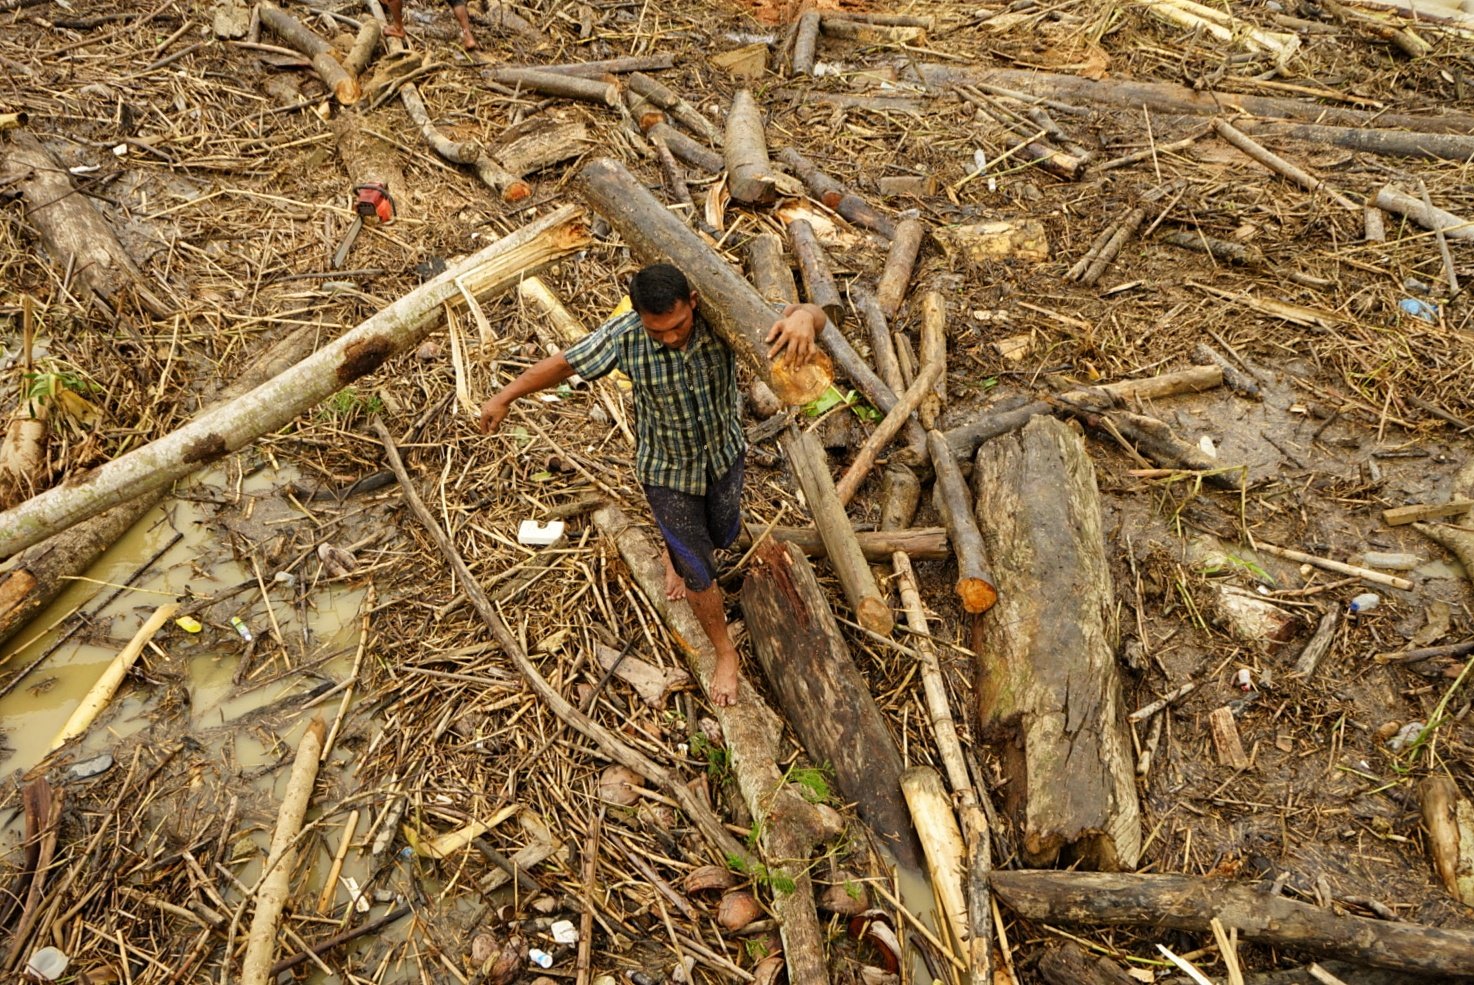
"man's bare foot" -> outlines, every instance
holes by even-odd
[[[405,38],[405,33],[402,25],[391,24],[384,28],[384,34],[389,37],[400,38]]]
[[[738,674],[735,653],[724,656],[718,656],[711,681],[710,697],[715,706],[728,707],[736,704],[738,689]]]
[[[665,575],[665,590],[667,599],[674,601],[685,599],[687,595],[687,588],[683,579],[675,569],[667,549],[664,555]]]
[[[472,34],[463,34],[462,39],[463,48],[468,51],[474,51],[480,47]]]

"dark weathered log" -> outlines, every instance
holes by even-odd
[[[794,41],[791,63],[792,75],[812,75],[815,66],[818,35],[820,27],[820,14],[814,10],[808,10],[802,14],[797,25]]]
[[[733,95],[727,119],[724,149],[730,193],[736,201],[747,204],[764,205],[772,203],[777,197],[775,174],[769,160],[761,110],[749,90],[741,89]]]
[[[73,187],[67,171],[29,131],[11,133],[8,147],[0,144],[3,163],[0,173],[7,197],[18,197],[24,204],[26,220],[36,229],[60,276],[69,270],[108,311],[115,310],[130,288],[152,313],[162,318],[169,310],[146,287],[143,275],[89,197]]]
[[[932,393],[932,388],[944,367],[935,364],[922,372],[857,451],[851,465],[836,484],[836,492],[842,504],[848,504],[874,465],[879,454],[901,429],[915,410]]]
[[[1262,891],[1257,886],[1219,878],[1178,875],[1033,871],[998,871],[991,876],[991,884],[1000,901],[1029,920],[1094,925],[1139,926],[1205,933],[1216,916],[1227,929],[1237,929],[1240,940],[1323,951],[1373,966],[1454,978],[1467,977],[1474,966],[1474,932],[1350,916]]]
[[[722,155],[663,122],[649,126],[645,134],[650,137],[658,136],[665,141],[675,155],[686,163],[712,174],[718,174],[726,167]]]
[[[879,410],[886,412],[895,405],[898,396],[884,384],[833,323],[827,322],[818,339],[820,346],[832,357],[835,367],[854,384],[859,391]]]
[[[755,235],[747,242],[747,253],[749,276],[758,293],[766,300],[772,303],[785,306],[798,303],[799,296],[795,279],[784,252],[782,238],[776,234],[764,232]]]
[[[831,823],[833,812],[809,803],[777,767],[782,723],[748,682],[741,680],[738,703],[711,709],[733,754],[732,771],[738,789],[753,818],[763,860],[775,874],[794,879],[794,891],[775,893],[771,905],[781,931],[790,980],[826,985],[829,979],[824,957],[824,936],[815,910],[809,863],[813,848],[840,833]],[[665,599],[662,550],[612,506],[597,511],[594,518],[602,534],[614,542],[651,606],[655,608],[682,650],[694,675],[705,684],[714,673],[715,653],[688,604]]]
[[[580,210],[567,205],[505,237],[430,280],[267,383],[160,438],[104,464],[78,480],[43,493],[0,516],[0,558],[8,556],[107,509],[161,487],[278,429],[343,387],[378,369],[385,361],[417,345],[443,316],[445,304],[464,305],[462,290],[484,297],[512,288],[524,275],[587,246],[590,238]]]
[[[1247,485],[1247,471],[1210,457],[1197,445],[1177,436],[1165,422],[1149,416],[1120,412],[1107,412],[1098,416],[1089,413],[1077,415],[1087,426],[1098,428],[1108,434],[1118,434],[1136,448],[1145,458],[1162,467],[1202,472],[1204,481],[1217,487],[1238,491]]]
[[[979,520],[974,517],[971,498],[966,483],[942,433],[937,431],[928,431],[928,446],[935,477],[933,502],[947,528],[958,566],[958,577],[955,588],[965,611],[975,614],[986,612],[998,601],[998,588],[990,569],[989,553],[979,529]]]
[[[889,239],[895,238],[896,232],[895,222],[883,215],[867,202],[824,173],[796,149],[788,146],[779,152],[779,159],[793,170],[815,198],[853,224],[870,229]]]
[[[861,819],[894,854],[899,865],[916,867],[922,858],[901,797],[900,778],[903,767],[899,752],[866,684],[856,668],[820,585],[803,553],[793,544],[771,543],[758,548],[745,580],[741,601],[747,630],[760,665],[811,761],[832,763],[837,788],[845,800],[856,802]]]
[[[909,527],[919,506],[921,485],[919,480],[910,468],[899,464],[891,464],[882,472],[881,489],[881,503],[879,527],[882,532],[896,533]],[[913,558],[919,556],[913,551],[906,551]],[[945,535],[945,528],[934,528],[941,530]]]
[[[1256,379],[1230,362],[1227,358],[1205,343],[1198,343],[1192,350],[1191,357],[1195,363],[1202,365],[1216,365],[1221,369],[1225,385],[1242,396],[1257,400],[1262,399],[1261,389]]]
[[[308,56],[315,71],[341,104],[350,105],[357,102],[361,95],[357,79],[348,73],[338,61],[329,43],[303,25],[294,17],[270,2],[259,3],[260,22],[279,36],[295,49]]]
[[[898,311],[906,293],[925,234],[925,225],[918,219],[906,219],[898,223],[875,291],[875,297],[881,311],[887,319],[893,319]]]
[[[630,74],[627,84],[632,91],[640,95],[652,105],[666,112],[670,118],[715,147],[723,146],[723,136],[721,130],[696,108],[674,91],[657,80],[640,72]]]
[[[701,214],[693,200],[682,169],[664,140],[658,137],[651,137],[650,142],[663,177],[666,188],[677,203],[687,208],[693,221],[701,219]]]
[[[924,64],[918,67],[925,81],[934,85],[983,83],[1014,88],[1032,94],[1127,108],[1139,113],[1143,106],[1155,112],[1217,116],[1238,111],[1248,117],[1300,120],[1324,125],[1397,127],[1427,133],[1474,134],[1474,115],[1463,113],[1444,113],[1434,116],[1416,116],[1359,110],[1305,100],[1237,94],[1213,90],[1195,90],[1174,84],[1114,79],[1095,81],[1083,77],[1030,70],[960,68],[955,66]]]
[[[852,297],[870,336],[872,357],[879,377],[893,393],[903,393],[906,387],[893,337],[887,321],[873,295],[862,287],[855,290]],[[925,430],[916,418],[907,420],[904,429],[904,446],[897,455],[908,464],[914,466],[924,465],[929,462]]]
[[[610,82],[573,75],[548,72],[539,69],[502,67],[489,69],[483,73],[485,77],[500,84],[551,96],[590,102],[616,108],[621,105],[619,86]]]
[[[795,218],[788,225],[790,241],[803,281],[808,301],[823,308],[831,325],[838,327],[843,324],[845,309],[826,257],[810,223],[805,219]]]
[[[1290,138],[1321,143],[1356,151],[1391,156],[1466,161],[1474,156],[1474,136],[1461,133],[1428,133],[1406,130],[1348,126],[1327,126],[1310,123],[1288,123],[1272,121],[1243,122],[1242,129],[1257,136]]]
[[[628,56],[602,60],[562,64],[531,66],[543,72],[599,79],[609,74],[657,71],[673,68],[675,61],[675,55],[668,53],[644,56]]]
[[[942,527],[913,528],[897,526],[876,531],[855,531],[855,539],[865,559],[877,563],[889,562],[895,553],[903,553],[915,560],[941,560],[951,556],[946,528]],[[822,538],[816,529],[808,527],[786,527],[778,526],[768,532],[771,538],[794,544],[811,557],[825,557],[827,553]],[[762,534],[764,527],[747,527],[739,537],[736,545],[743,550],[750,546],[752,537]],[[896,519],[901,519],[902,505],[896,506]],[[912,482],[916,482],[915,493],[919,500],[919,484],[912,475]],[[907,524],[911,518],[905,517]]]
[[[768,344],[765,339],[775,320],[775,311],[752,286],[616,161],[602,157],[587,164],[578,175],[584,193],[596,210],[605,217],[634,252],[649,262],[668,261],[680,267],[701,297],[701,311],[743,362],[787,404],[799,406],[819,397],[833,380],[828,359],[821,354],[817,360],[796,368],[783,358],[774,364],[767,359]]]
[[[825,454],[817,439],[810,433],[791,430],[780,441],[825,547],[831,567],[840,581],[856,622],[873,632],[887,634],[893,629],[894,616],[880,592],[874,576],[857,542],[854,531],[837,496]]]
[[[1474,241],[1474,222],[1435,207],[1390,186],[1383,186],[1375,195],[1374,204],[1381,209],[1409,218],[1425,228],[1439,232],[1449,238]]]
[[[1073,942],[1065,941],[1062,946],[1049,949],[1039,958],[1038,971],[1050,985],[1136,985],[1136,981],[1117,964],[1104,956],[1090,954]]]
[[[1089,455],[1078,433],[1052,417],[1039,417],[1019,432],[991,440],[979,449],[973,474],[979,522],[998,581],[999,604],[990,617],[981,621],[974,689],[984,737],[1003,763],[1004,775],[1017,778],[1003,789],[1003,808],[1020,825],[1022,854],[1030,865],[1051,865],[1069,858],[1088,868],[1129,869],[1136,865],[1142,843],[1131,743],[1124,720],[1112,638],[1114,602],[1105,551],[1100,502]]]
[[[934,375],[931,392],[918,408],[918,416],[923,427],[929,430],[936,426],[946,406],[947,398],[947,317],[945,301],[940,291],[933,289],[924,294],[921,301],[921,321],[919,355],[921,375]]]

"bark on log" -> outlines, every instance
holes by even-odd
[[[1026,871],[995,872],[990,881],[995,892],[1008,907],[1029,920],[1094,925],[1148,926],[1200,933],[1208,931],[1214,916],[1227,928],[1237,928],[1241,940],[1325,951],[1373,966],[1454,978],[1467,975],[1474,966],[1474,932],[1349,916],[1263,892],[1254,885],[1213,878],[1178,875]]]
[[[803,13],[800,17],[795,35],[791,65],[792,75],[812,75],[815,66],[817,43],[820,26],[820,14],[813,9]]]
[[[313,69],[342,105],[352,105],[360,99],[361,92],[357,79],[348,73],[336,57],[331,45],[302,24],[294,17],[270,2],[263,2],[258,5],[261,23],[310,59]]]
[[[167,486],[133,498],[20,552],[0,569],[0,644],[8,640],[72,584],[74,577],[81,575],[130,528],[152,510],[169,492]],[[201,413],[244,394],[311,355],[317,336],[316,327],[306,326],[278,342],[248,365]]]
[[[1446,774],[1426,777],[1419,786],[1422,816],[1427,833],[1428,849],[1434,869],[1450,895],[1466,906],[1474,905],[1474,808],[1467,799],[1461,797],[1455,783]]]
[[[1375,194],[1374,203],[1377,207],[1410,219],[1427,229],[1441,232],[1447,237],[1464,240],[1474,240],[1474,222],[1424,203],[1420,199],[1406,194],[1390,186],[1384,186]]]
[[[359,31],[352,47],[344,59],[343,68],[348,74],[356,79],[365,71],[372,60],[382,36],[382,26],[375,17],[366,17],[361,20]]]
[[[504,67],[491,69],[484,72],[485,77],[500,84],[545,95],[601,104],[613,108],[621,106],[620,87],[615,83],[573,75],[546,72],[535,68]]]
[[[654,124],[646,130],[646,135],[653,138],[657,136],[664,140],[674,154],[684,162],[711,174],[719,174],[725,167],[725,160],[720,154],[663,122]]]
[[[489,148],[491,156],[511,174],[524,177],[587,152],[592,144],[587,127],[580,121],[563,122],[543,117],[535,117],[503,132]]]
[[[1456,112],[1424,117],[1357,110],[1304,100],[1236,94],[1212,90],[1194,90],[1175,84],[1117,80],[1095,81],[1081,77],[1055,73],[1006,69],[978,70],[923,63],[918,69],[928,84],[986,84],[1012,88],[1027,93],[1125,108],[1139,112],[1143,106],[1156,112],[1216,116],[1235,111],[1259,118],[1299,120],[1317,124],[1353,127],[1369,125],[1400,128],[1427,133],[1468,134],[1474,131],[1474,115]]]
[[[297,851],[295,844],[305,816],[318,770],[319,758],[326,728],[322,720],[318,717],[310,722],[300,742],[281,805],[259,889],[240,974],[240,985],[266,985],[272,978],[269,973],[274,961],[277,933],[281,916],[290,892],[290,881],[296,866]]]
[[[915,560],[943,560],[951,555],[945,527],[894,527],[877,531],[855,531],[855,538],[865,558],[871,562],[880,563],[890,561],[896,552],[902,553]],[[806,527],[773,527],[769,534],[772,539],[793,543],[811,557],[823,557],[828,554],[818,530]],[[744,549],[751,544],[752,537],[762,533],[762,528],[746,528],[736,544]],[[919,498],[919,483],[915,492]]]
[[[830,324],[837,328],[843,324],[845,308],[823,250],[810,223],[805,219],[794,219],[789,224],[788,229],[793,252],[798,263],[808,301],[823,308]]]
[[[523,275],[587,246],[591,241],[579,209],[567,205],[491,245],[392,304],[283,374],[159,439],[107,463],[80,480],[49,490],[0,516],[0,557],[6,557],[111,507],[161,487],[280,428],[334,392],[379,368],[385,361],[416,346],[441,318],[443,304],[462,305],[461,285],[479,298],[509,290]]]
[[[832,370],[826,358],[795,368],[785,358],[774,364],[768,360],[765,338],[775,320],[776,312],[733,268],[665,207],[619,163],[603,157],[586,164],[579,176],[584,194],[596,210],[607,219],[633,251],[648,262],[669,261],[679,267],[702,298],[701,311],[753,373],[769,385],[785,404],[801,405],[816,399],[832,383]]]
[[[882,381],[832,322],[828,322],[818,336],[819,345],[832,357],[833,364],[875,407],[883,412],[889,412],[898,399],[896,393]]]
[[[587,78],[601,78],[606,75],[639,72],[659,71],[672,68],[675,63],[675,55],[668,53],[645,56],[628,56],[594,61],[533,66],[542,72],[579,76]]]
[[[17,196],[24,204],[26,220],[38,231],[43,246],[59,272],[71,271],[106,311],[115,311],[130,287],[151,313],[162,318],[169,310],[146,286],[144,275],[119,241],[106,219],[99,213],[89,197],[73,187],[67,171],[30,132],[19,131],[10,135],[0,174],[0,185],[7,186],[6,196]]]
[[[750,280],[762,298],[772,304],[785,306],[798,303],[799,296],[793,272],[785,256],[782,238],[775,233],[764,232],[755,235],[747,242],[747,260]]]
[[[856,667],[811,566],[796,545],[770,542],[757,550],[742,591],[741,604],[753,650],[774,692],[812,762],[831,762],[837,787],[845,800],[857,802],[859,815],[903,867],[919,867],[921,856],[901,794],[902,760],[865,681]]]
[[[1474,156],[1474,136],[1458,133],[1426,133],[1408,130],[1380,129],[1369,127],[1327,126],[1309,123],[1287,123],[1271,121],[1262,121],[1253,123],[1245,122],[1240,125],[1245,131],[1256,136],[1289,138],[1320,143],[1360,152],[1426,159],[1438,159],[1464,162]]]
[[[919,506],[920,498],[920,482],[913,471],[904,465],[893,464],[887,466],[882,476],[881,504],[879,526],[880,530],[887,533],[903,530],[909,527]],[[918,556],[912,552],[906,552],[913,557]]]
[[[1050,865],[1067,858],[1097,869],[1133,869],[1141,851],[1141,831],[1131,744],[1125,725],[1110,628],[1114,603],[1102,529],[1099,495],[1084,440],[1064,423],[1042,416],[1017,433],[992,440],[979,450],[974,475],[980,525],[998,578],[999,610],[982,622],[976,672],[977,710],[990,743],[1003,759],[1005,775],[1016,778],[1005,787],[1004,809],[1016,819],[1022,833],[1022,853],[1031,865]]]
[[[1089,954],[1082,948],[1072,942],[1066,941],[1063,945],[1046,951],[1041,957],[1038,964],[1039,972],[1050,985],[1137,985],[1137,980],[1133,978],[1114,962],[1103,956]]]
[[[823,172],[796,149],[789,147],[779,152],[779,159],[793,170],[813,196],[851,223],[871,230],[891,240],[896,236],[896,224],[860,197]]]
[[[1359,212],[1362,207],[1325,183],[1297,166],[1273,153],[1224,120],[1214,120],[1214,127],[1219,136],[1258,162],[1299,185],[1308,191],[1327,195],[1336,204],[1350,211]]]
[[[808,868],[813,848],[839,834],[836,819],[806,800],[784,777],[776,764],[782,723],[745,680],[739,680],[739,697],[736,705],[711,709],[731,750],[734,779],[760,833],[759,850],[771,871],[794,878],[795,891],[775,894],[770,905],[780,927],[790,981],[823,984],[830,981],[824,957],[824,934],[817,915]],[[684,653],[693,674],[708,688],[715,665],[715,653],[688,605],[665,599],[662,551],[613,507],[601,508],[593,516],[602,534],[615,543],[630,571]]]
[[[860,549],[829,472],[826,456],[817,439],[810,433],[789,432],[780,439],[796,480],[803,492],[811,515],[824,543],[831,566],[842,585],[856,622],[870,631],[885,635],[893,629],[893,614],[881,595],[874,576]]]
[[[934,376],[930,394],[918,406],[918,416],[923,427],[930,430],[937,426],[947,402],[947,317],[945,300],[938,290],[929,290],[922,296],[919,356],[921,375]]]
[[[989,564],[990,551],[979,529],[979,518],[975,517],[965,480],[941,432],[931,430],[928,434],[928,448],[935,476],[934,503],[948,531],[958,566],[958,577],[955,588],[965,611],[976,615],[988,611],[998,601],[999,592]],[[988,512],[993,512],[989,503]]]
[[[723,136],[720,130],[698,110],[678,94],[659,81],[640,72],[630,74],[627,85],[652,105],[666,112],[670,118],[715,147],[723,146]]]
[[[729,190],[733,198],[740,203],[755,205],[770,205],[777,197],[775,174],[768,156],[762,114],[749,90],[741,89],[734,94],[728,114],[724,148]]]
[[[339,115],[329,125],[334,135],[338,153],[353,184],[380,182],[387,187],[391,196],[398,195],[406,189],[402,170],[397,159],[398,151],[393,145],[366,130],[361,124],[364,118],[357,113]],[[371,18],[365,18],[365,23],[378,23]]]
[[[906,388],[894,340],[886,318],[872,294],[862,288],[854,292],[854,301],[870,336],[872,357],[879,377],[893,394],[903,393]],[[916,418],[906,421],[904,447],[897,456],[909,465],[920,466],[929,463],[925,429]]]
[[[905,296],[925,234],[925,225],[918,219],[906,219],[896,225],[896,230],[876,287],[875,297],[881,311],[888,320],[895,317]]]
[[[875,464],[878,456],[902,428],[913,412],[932,391],[933,386],[944,368],[935,364],[922,372],[857,451],[852,463],[835,486],[840,503],[847,506]]]

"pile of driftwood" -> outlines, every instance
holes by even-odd
[[[582,983],[617,969],[813,983],[911,973],[897,930],[941,981],[989,983],[1031,976],[1007,920],[1174,929],[1206,936],[1212,947],[1150,958],[1194,975],[1209,956],[1242,981],[1238,941],[1309,950],[1367,965],[1447,977],[1474,967],[1469,931],[1356,916],[1261,886],[1192,874],[1137,874],[1156,835],[1139,794],[1184,683],[1128,715],[1118,655],[1123,620],[1091,437],[1131,457],[1131,480],[1217,487],[1251,549],[1403,591],[1412,581],[1252,537],[1243,504],[1266,470],[1260,462],[1221,460],[1167,416],[1168,399],[1227,387],[1249,402],[1273,381],[1225,338],[1153,359],[1117,357],[1116,383],[1089,376],[953,406],[978,357],[962,326],[981,323],[958,284],[1026,275],[1098,305],[1105,274],[1133,278],[1133,242],[1189,251],[1315,292],[1335,285],[1310,269],[1286,269],[1193,219],[1214,191],[1172,159],[1216,138],[1299,192],[1308,223],[1436,264],[1416,321],[1388,333],[1346,310],[1194,281],[1179,288],[1306,331],[1346,380],[1341,409],[1410,428],[1425,420],[1462,428],[1474,402],[1459,389],[1460,247],[1470,225],[1403,174],[1323,176],[1260,143],[1292,139],[1374,155],[1462,162],[1474,154],[1468,114],[1367,112],[1294,99],[997,68],[963,71],[914,61],[954,15],[799,15],[775,44],[797,113],[960,113],[985,145],[943,189],[930,174],[841,177],[789,129],[756,85],[693,101],[655,77],[677,61],[660,53],[481,70],[487,92],[590,105],[580,119],[535,114],[488,142],[459,136],[419,89],[441,66],[382,34],[382,11],[369,0],[366,15],[316,10],[320,22],[354,29],[346,52],[296,8],[220,9],[212,34],[317,74],[332,140],[354,188],[406,189],[404,146],[373,121],[395,99],[438,160],[495,194],[515,230],[425,280],[326,345],[306,331],[290,335],[189,420],[43,492],[35,455],[11,457],[15,505],[0,516],[0,634],[12,635],[184,476],[268,440],[332,394],[409,359],[444,324],[452,351],[445,372],[400,375],[441,402],[396,433],[376,419],[357,435],[395,484],[377,509],[419,553],[409,569],[374,580],[393,602],[366,603],[360,658],[373,637],[398,636],[402,669],[353,662],[336,718],[304,727],[278,805],[248,805],[270,843],[237,854],[238,808],[192,811],[154,838],[147,808],[188,743],[132,746],[132,765],[92,799],[108,823],[69,821],[59,778],[40,771],[10,796],[27,829],[6,912],[10,969],[46,940],[87,958],[90,979],[186,981],[198,970],[257,983],[304,964],[374,979],[517,980],[534,947]],[[658,718],[683,663],[704,684],[713,660],[689,611],[664,599],[657,543],[632,520],[640,502],[627,473],[628,405],[616,383],[599,383],[576,423],[525,413],[498,458],[452,417],[511,367],[488,364],[495,343],[523,316],[554,349],[585,330],[568,308],[581,276],[557,262],[594,248],[610,267],[667,259],[684,269],[750,379],[751,443],[789,486],[756,510],[744,547],[743,628],[767,684],[703,719],[687,702],[675,727]],[[167,320],[172,303],[37,138],[7,137],[5,180],[85,307]],[[1000,218],[960,203],[1024,169],[1067,187],[1125,170],[1144,175],[1063,269],[1052,231],[1025,207]],[[498,521],[525,507],[515,494],[479,496],[469,486],[528,480],[523,441],[586,494],[538,511],[582,523],[583,539],[507,560],[475,515],[495,501]],[[1301,56],[1300,24],[1262,25],[1178,0],[1142,5],[1142,14],[1241,46],[1268,81]],[[1441,882],[1466,902],[1471,810],[1448,779],[1431,778],[1422,804]],[[769,364],[761,341],[778,308],[803,298],[826,309],[825,360],[800,368]],[[1212,584],[1216,617],[1256,646],[1296,637],[1284,600]],[[1085,124],[1096,105],[1171,116],[1188,134],[1108,158]],[[1127,980],[1113,962],[1059,949],[1036,962],[1049,982]],[[1335,5],[1335,22],[1424,59],[1433,49],[1420,33]],[[1468,530],[1426,522],[1468,509],[1459,497],[1411,508],[1421,530],[1474,568]],[[1087,364],[1094,323],[1040,296],[1017,306],[1071,336]],[[1249,768],[1233,707],[1207,716],[1218,757],[1235,772]],[[1401,346],[1419,356],[1389,372],[1384,404],[1357,390],[1368,356]],[[1042,346],[1042,329],[989,337],[989,367],[1020,365]],[[980,36],[1069,21],[1021,7],[968,22]],[[835,466],[825,446],[862,398],[878,419]],[[1293,667],[1307,681],[1336,641],[1339,606],[1326,613]],[[852,58],[886,53],[845,71],[886,91],[838,89],[820,53]],[[355,959],[338,949],[414,913],[414,928]],[[480,913],[463,924],[439,908],[468,872]],[[160,608],[120,658],[112,688],[173,612]],[[356,217],[331,252],[338,270],[382,212]],[[103,844],[136,843],[146,866],[109,855],[111,880],[91,880]],[[522,39],[540,32],[511,7],[491,5],[485,20]],[[834,787],[827,797],[784,742],[785,724]],[[802,412],[840,382],[840,410],[815,427]],[[768,49],[724,56],[724,71],[763,74]],[[360,772],[325,780],[318,769],[346,745]],[[891,887],[888,868],[927,874],[930,893]],[[136,938],[116,913],[137,905],[153,915]],[[925,718],[920,754],[894,707]],[[1430,230],[1386,244],[1388,217]],[[568,615],[582,607],[621,632],[602,634]],[[340,892],[343,867],[362,864],[368,884]],[[736,799],[691,776],[715,765]],[[307,879],[311,845],[327,854],[326,875]],[[873,681],[878,659],[900,668],[892,688]],[[1423,649],[1397,655],[1407,663],[1460,655]],[[576,158],[566,197],[551,169]],[[1104,290],[1106,299],[1142,288],[1131,278]],[[916,572],[937,561],[949,586]],[[421,441],[431,420],[452,434]],[[605,691],[629,685],[620,710]],[[527,315],[495,302],[514,293]],[[833,801],[855,805],[850,828]]]

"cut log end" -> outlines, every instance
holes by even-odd
[[[801,406],[819,398],[833,382],[833,368],[829,356],[817,351],[809,363],[795,367],[784,357],[772,364],[772,390],[786,406]]]
[[[894,616],[890,608],[881,599],[872,597],[862,600],[858,607],[857,620],[863,627],[872,632],[882,635],[889,635],[894,627]]]
[[[357,80],[350,77],[339,82],[334,85],[334,96],[341,105],[354,105],[361,99],[362,93],[360,86]]]
[[[998,600],[998,594],[995,586],[987,581],[979,578],[961,578],[956,585],[956,591],[962,602],[965,611],[972,614],[981,614],[992,608]]]
[[[530,197],[532,193],[532,188],[527,182],[519,180],[508,185],[502,192],[503,201],[510,204],[522,201]]]

